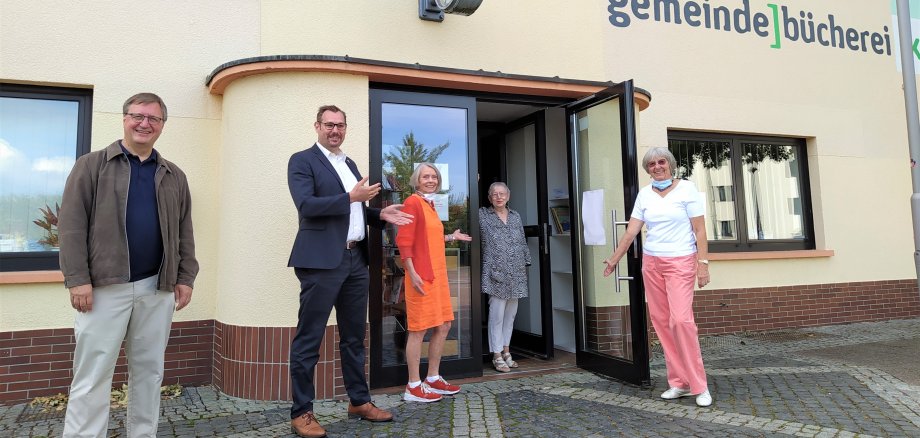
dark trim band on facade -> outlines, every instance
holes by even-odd
[[[711,335],[920,317],[920,299],[915,278],[861,282],[704,290],[697,291],[694,301],[696,319],[701,335]],[[215,320],[172,322],[169,342],[165,355],[164,385],[175,384],[190,386],[213,384],[223,393],[242,398],[261,400],[289,400],[289,346],[295,327],[256,327],[231,325]],[[0,386],[0,405],[24,404],[37,397],[66,392],[72,380],[73,352],[75,341],[72,327],[0,332],[0,363],[9,365]],[[340,360],[336,352],[338,326],[327,326],[316,371],[316,399],[341,399],[347,396],[341,376]],[[127,381],[127,366],[122,353],[115,370],[113,383],[117,388]],[[596,308],[591,318],[606,317],[612,313],[609,308]],[[603,341],[600,332],[591,332],[593,341]]]
[[[611,81],[606,82],[504,73],[500,71],[473,70],[384,61],[343,56],[315,55],[275,55],[246,58],[231,61],[218,66],[205,78],[211,94],[222,94],[229,84],[239,78],[257,74],[294,71],[315,72],[333,72],[364,75],[374,82],[504,93],[559,97],[577,99],[616,85]],[[634,98],[641,111],[650,106],[651,94],[647,91],[637,87],[634,94]]]

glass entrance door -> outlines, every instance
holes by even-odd
[[[633,83],[626,81],[567,107],[572,194],[571,211],[573,269],[576,295],[576,353],[578,366],[604,375],[638,384],[649,380],[648,341],[644,296],[641,281],[639,239],[622,259],[614,276],[604,278],[602,261],[609,256],[623,232],[638,191],[635,109],[633,101]]]
[[[550,231],[546,203],[546,139],[544,110],[511,124],[504,136],[507,183],[512,195],[508,206],[519,213],[524,226],[532,264],[527,270],[528,296],[519,300],[510,348],[544,358],[553,357],[552,313],[549,286],[549,255],[548,240]]]
[[[473,237],[473,242],[449,242],[443,254],[432,255],[446,258],[447,273],[455,319],[443,349],[440,371],[447,379],[481,375],[481,343],[479,293],[479,274],[480,258],[477,210],[470,207],[479,205],[476,183],[476,127],[475,98],[378,90],[371,90],[370,127],[370,181],[383,183],[381,194],[371,201],[371,206],[379,208],[401,202],[413,193],[408,180],[418,163],[433,162],[442,174],[442,189],[434,203],[447,233],[458,228]],[[383,231],[372,230],[370,234],[370,265],[371,281],[369,310],[370,330],[370,384],[372,388],[403,385],[407,378],[405,347],[407,332],[405,294],[418,292],[403,287],[405,272],[395,241],[398,228],[388,224]],[[425,376],[428,340],[426,336],[422,349],[421,375]]]

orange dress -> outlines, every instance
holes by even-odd
[[[431,267],[434,275],[431,281],[423,279],[425,295],[420,294],[415,288],[409,275],[404,277],[404,287],[406,300],[408,331],[421,331],[441,325],[445,322],[454,320],[447,274],[443,225],[434,209],[418,195],[413,195],[405,201],[404,211],[414,215],[417,219],[410,225],[400,227],[397,242],[403,253],[408,252],[412,254],[428,254]],[[411,252],[402,250],[407,245],[424,245],[426,242],[416,237],[419,231],[424,231],[428,249],[414,248]],[[424,230],[416,230],[417,225],[424,225]],[[413,263],[417,268],[418,264],[413,259]],[[422,221],[417,220],[421,215]]]

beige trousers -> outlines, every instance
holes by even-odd
[[[156,291],[156,275],[135,282],[95,288],[93,292],[93,311],[86,313],[77,313],[75,320],[74,378],[71,386],[63,433],[63,437],[105,437],[107,433],[113,373],[121,345],[124,340],[128,369],[128,404],[126,422],[127,437],[155,437],[160,411],[160,389],[163,378],[165,350],[168,340],[175,303],[174,292]]]

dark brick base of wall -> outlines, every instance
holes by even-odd
[[[210,320],[173,323],[165,357],[164,385],[179,384],[186,386],[213,384],[224,393],[241,398],[264,400],[290,400],[289,348],[295,327],[238,327]],[[0,333],[0,404],[6,405],[27,402],[36,397],[67,393],[72,379],[74,336],[72,328],[61,329],[35,330]],[[327,326],[314,379],[317,399],[332,399],[346,397],[338,349],[338,332],[336,326]],[[127,382],[127,367],[123,348],[116,363],[112,386],[118,387]]]
[[[712,290],[698,290],[695,295],[694,310],[701,335],[717,334],[920,317],[920,296],[915,279],[871,282]],[[173,323],[167,350],[164,384],[180,384],[186,386],[213,384],[225,393],[242,398],[269,400],[290,400],[289,347],[294,328],[239,327],[209,320]],[[73,330],[69,328],[0,333],[0,404],[15,404],[29,401],[35,397],[67,392],[72,378]],[[631,341],[624,307],[591,308],[586,316],[595,328],[589,332],[591,348],[619,355],[629,349]],[[341,398],[345,395],[337,346],[338,334],[335,326],[328,326],[315,376],[317,399]],[[123,351],[116,366],[113,384],[119,386],[126,382],[126,366]]]
[[[291,400],[289,360],[291,340],[296,329],[292,327],[240,327],[217,322],[215,333],[214,385],[226,394],[243,398],[261,400]],[[337,347],[339,342],[337,326],[327,326],[323,343],[320,348],[320,356],[314,374],[314,382],[317,399],[328,399],[341,398],[347,395],[342,377],[340,355]],[[369,370],[367,359],[365,365],[366,377]],[[366,352],[368,346],[365,339]]]
[[[74,342],[73,328],[60,329],[34,330],[0,333],[0,404],[14,404],[29,401],[36,397],[68,392],[72,377]],[[177,384],[193,386],[211,383],[214,342],[214,320],[173,323],[165,357],[164,385]],[[113,385],[118,387],[127,382],[127,365],[122,348],[114,372]]]
[[[920,296],[915,279],[851,283],[823,284],[775,287],[708,290],[704,289],[696,291],[694,301],[694,312],[700,334],[720,334],[747,331],[759,331],[871,321],[877,321],[920,317]]]

